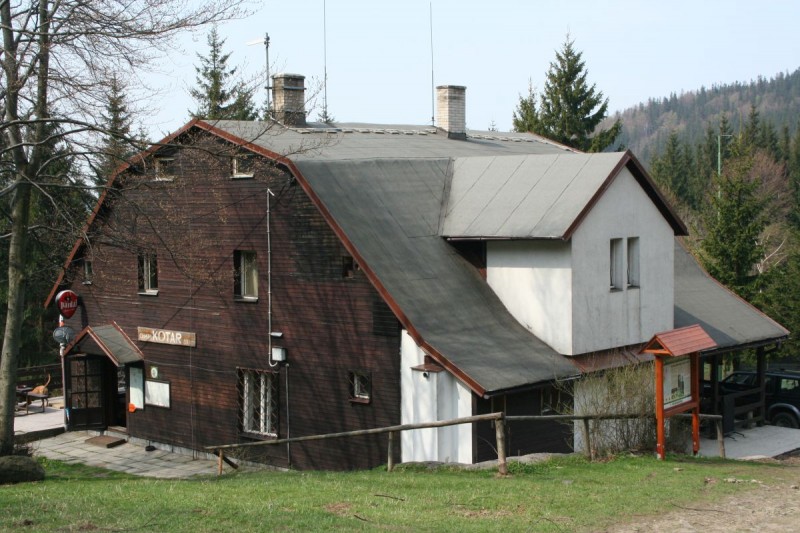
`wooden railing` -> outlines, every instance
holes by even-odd
[[[23,368],[18,368],[16,386],[28,386],[33,387],[45,384],[50,376],[50,382],[48,386],[51,396],[55,390],[60,392],[63,390],[61,364],[51,364],[39,366]]]
[[[388,433],[387,471],[392,472],[394,465],[394,449],[397,433],[409,430],[434,428],[486,421],[494,421],[496,442],[498,473],[505,476],[508,472],[505,441],[505,422],[536,421],[582,421],[582,432],[585,454],[591,458],[592,451],[589,420],[615,420],[653,418],[655,416],[627,415],[543,415],[507,416],[501,412],[493,413],[433,422],[399,425],[361,430],[278,439],[244,443],[210,446],[204,447],[218,456],[218,474],[222,474],[224,462],[236,468],[236,464],[225,457],[225,450],[280,444],[303,442]],[[722,416],[701,414],[699,418],[713,421],[717,429],[717,436],[720,457],[725,458],[724,436],[722,430]],[[675,416],[681,418],[692,417],[688,414]]]

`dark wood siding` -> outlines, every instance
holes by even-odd
[[[261,161],[252,179],[231,179],[229,158],[217,152],[232,149],[206,137],[181,139],[192,147],[174,152],[175,181],[155,181],[151,163],[126,177],[124,192],[104,215],[103,232],[95,232],[90,252],[95,272],[91,284],[82,284],[80,271],[75,273],[72,288],[82,297],[79,312],[69,321],[73,328],[117,322],[135,341],[139,326],[197,333],[196,348],[136,341],[145,357],[145,377],[155,365],[160,379],[171,384],[170,408],[148,406],[128,415],[127,425],[131,436],[197,449],[210,445],[251,441],[239,429],[238,368],[269,370],[267,201],[270,205],[272,331],[283,333],[273,343],[286,349],[288,365],[278,368],[279,436],[300,436],[398,424],[400,420],[399,337],[373,334],[373,308],[377,293],[359,269],[344,277],[341,259],[349,255],[300,186],[287,173]],[[385,435],[351,440],[341,439],[302,445],[264,447],[262,458],[280,466],[334,469],[369,468],[385,462]],[[236,250],[256,251],[259,277],[258,301],[234,300],[234,254]],[[158,295],[138,295],[136,250],[154,249],[158,257]],[[350,402],[349,370],[369,371],[372,381],[370,403]]]
[[[518,422],[509,422],[506,427],[506,453],[511,456],[545,452],[558,453],[568,453],[572,451],[573,431],[571,423],[544,421],[522,421]],[[489,399],[475,399],[475,414],[483,414],[495,412],[504,412],[508,415],[528,415],[557,414],[546,409],[542,409],[542,393],[549,397],[554,390],[551,385],[524,392],[496,397]],[[497,459],[495,429],[493,423],[477,423],[474,430],[475,440],[473,448],[476,462]],[[562,402],[571,403],[566,393],[561,391]]]

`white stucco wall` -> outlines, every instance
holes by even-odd
[[[404,329],[401,338],[401,423],[406,424],[435,421],[470,416],[472,412],[472,392],[447,371],[425,373],[410,369],[424,363],[424,353]],[[406,431],[402,432],[400,438],[403,462],[418,461],[434,461],[472,463],[472,424],[464,424],[456,426]]]
[[[519,241],[491,241],[487,243],[487,282],[515,318],[530,331],[560,353],[573,354],[572,272],[570,243],[562,241]]]
[[[624,167],[580,225],[570,241],[491,241],[487,243],[487,281],[513,316],[525,327],[561,354],[574,355],[647,341],[653,334],[673,328],[674,282],[673,259],[674,231],[629,171]],[[610,239],[622,239],[620,272],[624,281],[619,290],[610,290]],[[627,249],[629,238],[638,237],[639,283],[635,288],[626,286]]]
[[[674,231],[627,169],[623,169],[580,225],[572,239],[572,260],[573,330],[572,355],[648,341],[654,333],[672,329],[674,308]],[[624,281],[620,290],[609,290],[610,254],[610,240],[621,237],[623,245],[622,255],[627,263],[627,244],[630,237],[639,237],[639,287],[626,287]]]

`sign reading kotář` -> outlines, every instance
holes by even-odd
[[[152,328],[142,327],[138,327],[138,341],[190,347],[196,347],[196,334],[192,332],[185,332]]]

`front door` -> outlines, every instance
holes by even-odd
[[[69,385],[67,406],[68,426],[69,430],[104,429],[108,424],[106,419],[108,391],[109,384],[107,378],[109,361],[105,356],[72,356],[67,359],[66,378]]]

